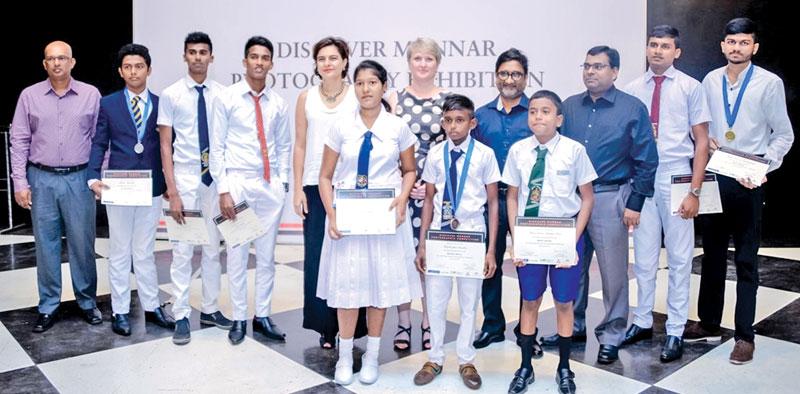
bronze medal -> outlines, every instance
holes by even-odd
[[[458,219],[454,218],[450,221],[450,225],[451,229],[455,230],[459,227],[459,223]]]
[[[730,129],[725,133],[725,137],[727,141],[731,142],[735,140],[736,136],[735,132],[731,129]]]

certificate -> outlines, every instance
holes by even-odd
[[[184,219],[184,224],[178,224],[171,215],[171,211],[164,209],[163,211],[167,228],[168,237],[170,241],[177,242],[181,242],[194,245],[209,245],[210,241],[205,219],[200,210],[186,210],[182,211]]]
[[[336,189],[335,194],[336,224],[338,231],[344,235],[378,235],[395,234],[396,228],[396,216],[395,209],[388,210],[395,197],[395,189]]]
[[[722,213],[722,208],[716,174],[710,174],[706,173],[704,178],[699,199],[699,214]],[[684,175],[675,175],[671,176],[670,205],[671,214],[674,216],[679,215],[678,210],[685,196],[688,195],[691,186],[692,174],[686,174]]]
[[[134,206],[152,206],[152,179],[151,170],[104,170],[102,176],[102,181],[105,186],[101,195],[101,203],[107,205]]]
[[[705,170],[736,179],[747,179],[756,186],[760,186],[762,181],[768,170],[770,161],[756,155],[746,153],[726,147],[720,147],[711,157]]]
[[[234,206],[236,216],[234,220],[229,220],[221,215],[214,217],[214,222],[225,240],[226,244],[233,248],[247,244],[266,233],[266,229],[246,201],[242,201]]]
[[[543,264],[550,265],[568,263],[574,265],[576,258],[575,218],[525,217],[517,217],[514,229],[513,247],[515,259],[520,259],[526,264]]]
[[[484,279],[484,265],[486,253],[486,246],[484,242],[484,234],[479,232],[464,232],[432,231],[427,232],[426,243],[426,274],[431,275]]]

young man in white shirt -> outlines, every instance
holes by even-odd
[[[243,80],[224,89],[215,99],[211,140],[210,169],[217,186],[221,214],[230,221],[236,218],[235,204],[246,202],[266,229],[266,233],[252,241],[256,250],[255,295],[256,310],[252,329],[274,340],[285,341],[285,334],[279,330],[270,317],[275,268],[274,253],[280,218],[286,195],[291,152],[291,137],[288,125],[288,107],[284,99],[266,86],[267,76],[273,65],[273,43],[264,37],[254,35],[245,44],[243,64],[246,70]],[[229,340],[235,345],[243,342],[246,332],[247,296],[247,264],[249,256],[249,243],[227,248],[227,272],[229,279],[234,322],[229,333]]]
[[[698,215],[700,194],[708,158],[708,124],[711,118],[703,88],[699,81],[676,69],[673,63],[681,54],[679,31],[670,25],[655,26],[648,37],[646,54],[649,67],[647,72],[627,85],[624,90],[647,105],[657,145],[659,162],[656,173],[654,196],[646,199],[641,214],[640,224],[634,231],[635,272],[638,288],[638,304],[633,310],[633,323],[628,329],[622,344],[628,345],[653,336],[653,319],[652,315],[663,228],[669,276],[668,297],[667,337],[660,355],[661,362],[669,362],[681,358],[683,351],[683,331],[688,317],[690,280],[694,243],[694,217]],[[683,196],[676,216],[671,211],[671,178],[675,175],[691,175],[690,193]]]
[[[213,325],[223,329],[230,329],[232,323],[219,310],[217,302],[220,290],[221,268],[219,258],[219,246],[220,236],[212,218],[219,214],[217,191],[209,169],[209,125],[209,117],[215,95],[225,87],[208,78],[208,67],[213,61],[212,44],[208,35],[201,32],[191,32],[184,40],[184,59],[187,64],[188,74],[165,89],[160,98],[157,124],[159,129],[162,163],[169,203],[169,213],[178,224],[185,223],[183,210],[201,211],[206,223],[210,243],[202,247],[201,271],[203,296],[200,324]],[[177,323],[172,341],[176,344],[187,344],[190,340],[189,317],[191,313],[189,302],[189,292],[192,276],[192,260],[194,245],[177,241],[173,245],[171,273],[175,303],[172,310]]]

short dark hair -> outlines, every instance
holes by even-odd
[[[555,93],[549,90],[539,90],[534,93],[530,98],[529,105],[532,105],[533,100],[542,98],[550,100],[555,106],[557,111],[557,115],[562,115],[562,101],[559,96]]]
[[[619,69],[620,65],[620,57],[619,52],[615,49],[608,46],[603,45],[593,47],[587,51],[587,55],[596,56],[602,53],[606,54],[609,59],[610,66],[613,68]]]
[[[650,38],[662,38],[667,37],[673,39],[676,48],[680,48],[680,34],[678,30],[674,27],[670,25],[658,25],[653,28],[648,36],[648,42]]]
[[[148,48],[139,44],[131,43],[122,46],[118,52],[117,60],[118,64],[118,67],[121,67],[123,60],[125,56],[133,55],[137,55],[143,57],[148,68],[151,66],[151,59]]]
[[[269,51],[271,56],[274,57],[274,51],[272,42],[268,39],[262,36],[253,36],[247,40],[244,51],[244,55],[245,59],[248,56],[248,52],[250,48],[257,45],[266,47]]]
[[[496,61],[495,72],[497,72],[502,64],[511,61],[516,61],[520,63],[526,75],[528,74],[528,59],[522,52],[515,48],[510,48],[499,55]]]
[[[328,36],[322,39],[315,44],[313,48],[312,53],[314,64],[314,74],[321,78],[316,66],[316,58],[322,48],[329,46],[334,46],[338,51],[342,59],[347,61],[343,70],[342,71],[342,78],[346,77],[349,67],[349,48],[346,41],[339,37]]]
[[[363,60],[355,69],[353,75],[353,81],[355,81],[359,73],[364,70],[368,70],[372,72],[376,76],[377,76],[382,85],[386,85],[388,78],[388,72],[381,64],[376,61],[372,60]],[[381,98],[381,101],[387,111],[391,111],[391,108],[388,102],[383,98]]]
[[[467,97],[463,95],[459,94],[450,94],[443,99],[442,112],[443,114],[449,111],[459,110],[463,110],[469,113],[470,118],[474,118],[475,107],[473,101]]]
[[[757,32],[757,24],[752,20],[748,18],[743,17],[733,19],[726,24],[723,37],[729,35],[733,35],[742,33],[747,34],[751,34],[753,37],[754,43],[758,43]]]
[[[206,33],[197,31],[196,32],[192,32],[187,35],[184,41],[184,53],[187,49],[189,44],[207,44],[209,48],[209,52],[213,52],[212,43],[210,37]]]

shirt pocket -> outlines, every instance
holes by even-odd
[[[560,198],[566,198],[571,196],[575,189],[575,184],[574,179],[575,173],[575,169],[571,167],[570,163],[558,160],[551,160],[549,164],[553,167],[546,171],[546,176],[550,177],[549,184],[552,189],[552,194]]]

